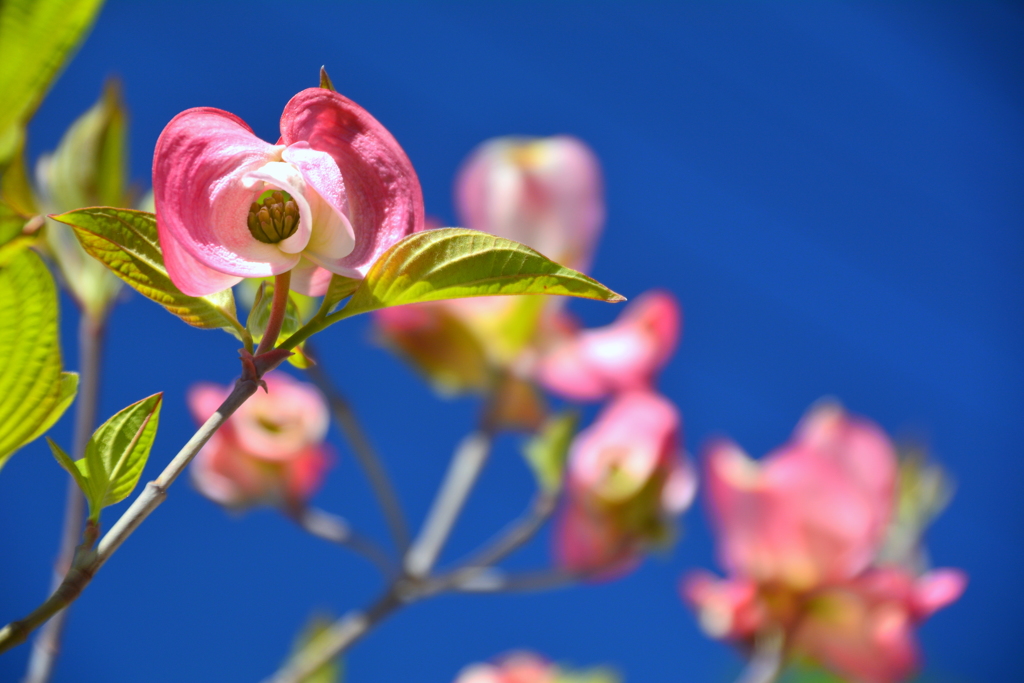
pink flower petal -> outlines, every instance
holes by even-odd
[[[464,226],[518,241],[528,245],[555,261],[579,270],[587,270],[604,218],[603,190],[600,167],[592,151],[580,140],[567,136],[535,139],[510,137],[492,139],[478,146],[464,163],[458,174],[455,190],[456,205]]]
[[[244,277],[267,277],[290,269],[298,262],[298,257],[285,254],[275,246],[259,242],[249,232],[246,221],[250,205],[262,191],[244,187],[241,178],[270,161],[279,160],[282,149],[258,139],[241,119],[227,112],[211,108],[194,108],[177,115],[160,134],[154,154],[153,182],[158,231],[168,273],[175,285],[185,293],[194,296],[209,294],[229,286]]]
[[[346,214],[348,204],[343,179],[334,160],[329,154],[311,149],[307,142],[301,141],[288,147],[283,154],[285,160],[299,170],[308,185],[313,188],[316,196],[309,196],[310,203],[315,205],[313,213],[315,223],[311,238],[304,247],[307,258],[328,269],[337,268],[344,272],[344,267],[339,265],[353,250],[355,238],[353,229]]]
[[[913,603],[915,614],[919,619],[923,619],[958,600],[965,590],[967,583],[967,574],[957,569],[935,569],[919,577],[913,589]]]
[[[354,233],[355,245],[350,254],[332,264],[333,271],[351,277],[362,277],[370,266],[384,251],[404,237],[424,227],[424,206],[419,181],[409,159],[390,133],[363,108],[338,93],[322,88],[310,88],[295,95],[286,106],[281,119],[282,140],[288,146],[305,140],[312,149],[328,153],[335,161],[344,181],[348,201],[347,212]]]
[[[333,273],[319,266],[306,258],[302,258],[297,266],[292,270],[291,281],[291,289],[300,293],[310,296],[321,296],[325,294],[329,286]]]
[[[677,346],[681,327],[679,305],[669,292],[653,291],[644,294],[629,305],[615,322],[607,327],[582,331],[553,346],[541,359],[537,373],[540,381],[553,392],[573,400],[599,400],[614,392],[647,387],[652,384],[656,373],[664,366]]]

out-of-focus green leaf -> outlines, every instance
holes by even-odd
[[[190,325],[206,329],[222,328],[244,340],[249,334],[237,320],[233,295],[230,289],[203,297],[191,297],[180,292],[171,281],[164,266],[157,233],[155,215],[145,212],[104,207],[96,207],[69,212],[53,218],[71,226],[86,252],[100,261],[119,277],[141,294],[155,301]]]
[[[524,448],[524,456],[533,471],[542,490],[547,493],[556,493],[562,488],[565,466],[569,449],[577,430],[579,415],[574,411],[566,411],[548,419],[538,433],[528,441]]]
[[[135,487],[147,460],[155,438],[162,401],[162,392],[137,402],[123,409],[109,419],[94,432],[86,448],[85,456],[75,463],[86,484],[84,491],[89,502],[91,519],[97,520],[102,508],[115,504],[126,498]]]
[[[314,646],[317,640],[323,637],[332,624],[331,620],[321,616],[317,616],[312,618],[294,642],[291,655],[294,656],[307,647]],[[344,670],[340,657],[335,657],[303,679],[303,683],[342,683]]]
[[[20,128],[29,120],[70,53],[90,27],[101,5],[103,0],[1,0],[0,5],[0,167],[6,164],[20,143]]]
[[[126,189],[127,167],[126,156],[127,118],[117,81],[111,80],[97,103],[75,121],[62,138],[55,152],[38,159],[36,175],[41,202],[47,214],[59,213],[89,206],[129,207],[132,203]],[[47,219],[46,233],[47,245],[62,274],[66,287],[84,308],[97,318],[113,303],[121,287],[121,281],[82,249],[70,226]]]
[[[40,257],[31,250],[20,250],[0,271],[0,467],[11,454],[36,435],[44,424],[54,422],[67,406],[68,378],[62,376],[58,328],[58,306],[55,282]]]
[[[448,396],[468,392],[484,392],[491,386],[493,373],[483,345],[461,320],[445,307],[437,304],[425,304],[406,310],[386,312],[411,317],[416,324],[391,324],[382,317],[377,322],[377,338],[380,343],[405,359],[428,380],[438,393]]]
[[[42,436],[55,424],[74,401],[77,395],[79,383],[79,375],[75,372],[62,372],[60,376],[56,400],[53,405],[48,416],[37,428],[35,432],[26,439],[26,443],[34,440]]]
[[[461,228],[444,228],[412,234],[393,246],[378,259],[342,311],[346,317],[386,307],[412,303],[478,296],[513,294],[550,294],[589,298],[610,302],[619,302],[625,299],[590,277],[554,262],[532,249],[517,242],[489,234]]]

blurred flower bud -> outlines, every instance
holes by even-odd
[[[529,652],[517,652],[506,655],[493,664],[475,664],[464,669],[454,683],[619,683],[620,679],[615,673],[607,669],[600,668],[583,671],[570,671],[549,662]]]
[[[268,393],[259,392],[243,403],[202,449],[192,464],[191,473],[194,484],[203,495],[227,507],[242,508],[258,504],[281,505],[293,510],[301,507],[320,485],[330,460],[327,448],[323,442],[329,423],[328,409],[322,396],[310,385],[298,382],[282,372],[265,375]],[[189,408],[198,422],[206,421],[230,392],[230,387],[201,383],[193,386],[188,395]]]
[[[648,392],[629,392],[616,397],[598,417],[594,424],[577,436],[571,448],[568,469],[568,504],[563,508],[556,531],[556,555],[561,566],[574,571],[611,569],[613,574],[628,568],[637,552],[646,547],[665,545],[674,537],[673,518],[689,506],[696,491],[696,475],[680,449],[680,417],[674,406],[664,397]]]
[[[537,370],[539,381],[550,390],[567,398],[586,401],[600,400],[617,391],[646,388],[652,386],[656,373],[666,364],[677,346],[680,334],[681,316],[679,304],[672,294],[664,291],[652,291],[644,294],[628,305],[615,322],[607,327],[586,330],[563,336],[562,340],[553,344],[541,357]]]
[[[557,670],[554,665],[530,653],[521,652],[507,655],[494,664],[475,664],[464,669],[456,679],[456,683],[556,683]]]
[[[45,213],[58,213],[89,206],[131,207],[131,197],[127,187],[127,118],[118,81],[112,80],[107,83],[103,96],[95,105],[75,121],[62,138],[56,151],[39,159],[36,166],[36,182],[40,202]],[[85,253],[70,227],[52,220],[46,220],[46,235],[47,245],[63,276],[67,288],[82,307],[92,315],[98,316],[110,305],[120,289],[122,283],[108,269]]]
[[[589,266],[605,214],[600,167],[594,154],[583,142],[567,135],[547,138],[504,137],[486,141],[473,151],[458,174],[455,191],[456,206],[465,227],[490,233],[526,244],[553,260],[576,270],[586,270]]]

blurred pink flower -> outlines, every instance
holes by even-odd
[[[966,585],[966,575],[955,569],[934,570],[916,578],[903,568],[886,567],[866,571],[856,577],[840,583],[820,587],[807,593],[794,593],[778,586],[759,585],[747,578],[720,579],[704,572],[697,572],[684,579],[681,592],[697,611],[702,628],[711,636],[751,644],[759,631],[769,625],[783,628],[787,634],[787,651],[813,659],[836,673],[862,683],[896,683],[909,677],[917,667],[920,659],[914,629],[934,612],[958,599]]]
[[[193,108],[180,113],[165,127],[156,145],[153,169],[153,184],[159,236],[167,270],[174,284],[186,294],[200,296],[226,289],[248,277],[265,277],[293,270],[293,288],[306,294],[323,295],[332,272],[359,279],[382,252],[405,236],[424,227],[421,187],[409,159],[388,131],[359,105],[329,89],[311,88],[296,94],[284,108],[278,145],[260,140],[240,118],[215,108]]]
[[[918,666],[919,656],[914,630],[928,616],[959,598],[966,585],[966,576],[958,570],[948,569],[935,570],[915,578],[903,569],[883,568],[868,571],[856,579],[841,585],[820,590],[809,597],[791,636],[792,648],[843,675],[865,683],[897,683],[908,678]]]
[[[895,683],[908,677],[919,663],[914,628],[938,609],[956,600],[964,590],[967,576],[955,569],[939,569],[919,576],[909,568],[878,563],[887,528],[894,522],[898,471],[896,455],[888,437],[869,420],[849,415],[835,404],[817,404],[803,419],[789,442],[759,462],[750,460],[736,445],[718,441],[708,449],[706,482],[721,560],[731,575],[723,580],[703,571],[686,576],[680,590],[697,611],[702,628],[712,637],[730,639],[750,646],[763,630],[782,630],[787,654],[811,658],[840,675],[865,683]]]
[[[735,445],[726,441],[713,444],[707,454],[707,488],[722,564],[730,571],[760,582],[776,581],[798,589],[808,589],[826,581],[844,580],[857,574],[871,563],[882,541],[893,512],[898,461],[890,440],[876,425],[864,419],[850,416],[835,404],[820,404],[809,411],[789,442],[759,462],[751,460]]]
[[[488,140],[475,149],[460,169],[455,186],[456,207],[464,226],[514,240],[530,246],[554,261],[578,270],[587,270],[604,218],[603,187],[599,163],[591,150],[581,141],[568,135],[545,138],[504,137]]]
[[[603,399],[614,392],[651,387],[656,374],[667,362],[678,344],[681,326],[681,312],[678,302],[670,292],[656,290],[645,293],[628,305],[615,322],[605,327],[580,331],[565,335],[541,356],[536,373],[541,383],[550,390],[569,399],[587,401]]]
[[[196,457],[191,467],[192,480],[200,493],[227,507],[243,507],[259,504],[284,505],[291,509],[300,508],[320,485],[330,460],[327,448],[323,442],[329,423],[328,409],[322,396],[312,385],[301,383],[282,373],[272,373],[264,377],[269,392],[259,392],[243,403],[207,443]],[[199,382],[191,388],[188,395],[189,408],[197,422],[206,421],[230,392],[230,387]]]
[[[557,262],[582,271],[588,268],[604,218],[603,193],[599,163],[586,145],[575,138],[561,136],[549,138],[497,138],[481,144],[464,163],[456,182],[456,205],[464,226],[524,243]],[[436,302],[384,309],[373,314],[379,339],[417,367],[441,393],[484,392],[494,388],[492,382],[510,373],[526,377],[537,351],[549,338],[560,335],[569,318],[561,311],[562,297],[499,296]]]
[[[476,664],[463,669],[454,683],[557,683],[558,671],[556,666],[531,653],[521,652],[507,655],[494,664]]]
[[[555,533],[555,553],[560,565],[572,571],[610,570],[613,574],[630,568],[641,548],[665,544],[673,535],[672,519],[690,505],[696,491],[696,475],[681,450],[680,437],[681,421],[678,411],[667,399],[655,393],[640,391],[620,394],[602,412],[591,426],[576,437],[569,453],[567,490],[569,501],[562,509]]]

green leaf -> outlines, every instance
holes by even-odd
[[[60,418],[73,402],[77,395],[79,380],[78,372],[62,372],[58,384],[57,398],[51,409],[49,414],[32,435],[27,439],[26,443],[35,440],[47,432]]]
[[[535,436],[528,441],[524,448],[524,455],[535,475],[541,489],[546,493],[556,493],[562,488],[565,466],[568,455],[569,448],[576,433],[580,415],[575,411],[570,410],[549,418]]]
[[[149,455],[157,430],[163,393],[157,393],[123,409],[109,419],[95,431],[87,445],[84,458],[75,463],[80,470],[87,484],[85,491],[90,507],[90,518],[97,520],[101,509],[124,500],[135,488]]]
[[[131,205],[131,198],[126,188],[127,170],[126,152],[127,120],[118,81],[110,80],[98,102],[76,120],[64,134],[56,151],[39,159],[35,170],[44,213],[57,213],[89,206],[106,206],[127,207]],[[122,286],[121,281],[100,263],[86,254],[69,226],[48,219],[45,233],[48,247],[63,275],[63,283],[79,304],[95,317],[100,318],[113,302]]]
[[[0,148],[6,147],[7,156],[0,157],[1,166],[15,147],[18,128],[29,120],[71,51],[90,27],[101,5],[103,0],[3,0],[0,5],[0,117]]]
[[[224,328],[240,339],[244,339],[249,335],[237,320],[233,295],[230,289],[203,297],[193,297],[183,294],[171,281],[164,266],[158,238],[154,213],[104,207],[96,207],[67,212],[53,218],[71,226],[86,252],[100,261],[138,292],[162,305],[170,312],[192,326],[209,329]]]
[[[591,278],[554,262],[525,245],[486,233],[460,228],[444,228],[412,234],[393,246],[374,263],[363,282],[342,311],[345,317],[387,307],[420,302],[478,296],[513,294],[542,294],[574,296],[612,302],[624,301],[622,297]]]
[[[23,250],[16,253],[7,265],[0,269],[0,389],[0,468],[12,453],[36,435],[40,428],[51,419],[60,404],[67,405],[67,380],[62,377],[58,329],[58,305],[55,283],[41,258],[31,250]]]
[[[332,310],[338,303],[347,297],[351,296],[359,287],[363,281],[342,276],[337,274],[333,274],[323,301],[321,305],[321,310],[328,311]]]
[[[296,655],[308,647],[314,647],[316,642],[324,636],[332,624],[332,620],[323,616],[314,616],[293,643],[292,656]],[[303,683],[341,683],[343,678],[343,667],[340,657],[336,656],[303,679]]]
[[[57,461],[75,480],[79,487],[88,499],[89,488],[89,484],[86,478],[86,471],[84,458],[76,462],[48,436],[47,441],[52,453]]]

